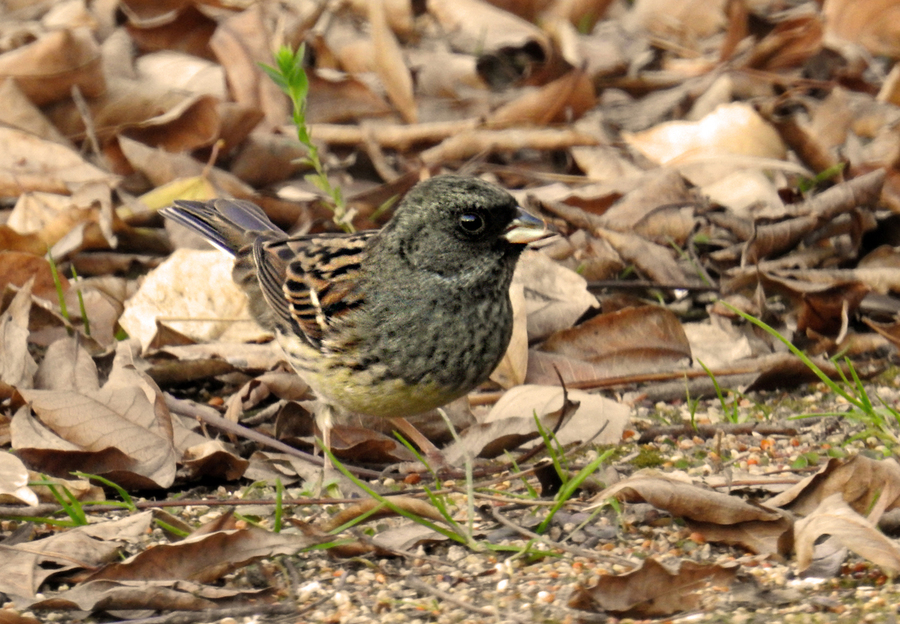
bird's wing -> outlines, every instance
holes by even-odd
[[[364,297],[358,286],[361,275],[360,264],[366,252],[367,244],[377,232],[370,231],[352,234],[314,235],[290,238],[267,246],[268,262],[258,262],[260,282],[267,297],[277,289],[280,297],[280,306],[276,306],[278,313],[296,324],[314,347],[321,348],[323,341],[348,313],[360,306]],[[280,262],[284,268],[270,273],[266,268],[275,268]]]

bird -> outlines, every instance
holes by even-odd
[[[527,245],[551,234],[545,222],[522,209],[509,192],[479,178],[441,174],[415,184],[398,205],[391,219],[381,229],[357,232],[289,235],[274,224],[257,204],[239,199],[178,200],[160,211],[163,216],[190,229],[234,257],[233,279],[247,295],[251,314],[261,326],[273,334],[290,365],[325,404],[315,416],[328,449],[333,416],[339,411],[386,418],[430,455],[437,451],[404,417],[436,409],[468,393],[488,379],[506,351],[512,332],[512,307],[508,291],[518,259]]]

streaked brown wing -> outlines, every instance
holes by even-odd
[[[291,258],[284,239],[266,239],[261,237],[254,240],[252,246],[252,262],[254,266],[255,277],[259,284],[264,298],[275,315],[279,325],[293,326],[295,322],[292,316],[289,304],[284,296],[283,287],[287,266]]]
[[[320,347],[331,331],[344,316],[362,304],[362,294],[357,287],[360,276],[360,263],[364,255],[367,244],[377,232],[370,231],[353,234],[323,235],[289,239],[280,243],[292,251],[292,260],[287,264],[281,292],[291,317],[314,346]]]

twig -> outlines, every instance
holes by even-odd
[[[627,559],[611,555],[607,555],[559,543],[516,524],[504,516],[496,509],[491,507],[488,514],[483,508],[479,508],[480,512],[506,527],[511,529],[517,532],[524,537],[538,541],[553,549],[558,549],[574,555],[596,560],[604,560],[633,568],[637,567],[637,564]]]
[[[197,611],[175,611],[165,615],[146,618],[114,622],[111,624],[192,624],[196,622],[208,622],[219,621],[225,618],[238,618],[268,615],[289,615],[294,616],[304,611],[299,611],[295,603],[277,603],[275,604],[258,604],[218,609],[209,609]]]
[[[699,425],[695,427],[688,424],[658,427],[654,427],[643,432],[637,442],[643,444],[653,441],[657,437],[663,435],[673,437],[685,435],[694,435],[704,438],[711,438],[719,431],[728,434],[740,435],[744,434],[757,433],[761,435],[785,435],[792,436],[797,435],[799,427],[782,423],[759,422],[755,423],[723,423],[712,425]],[[806,426],[812,425],[811,419],[807,419]]]
[[[408,576],[403,581],[404,585],[411,588],[431,595],[445,602],[448,602],[475,614],[490,617],[500,617],[501,615],[496,608],[482,608],[461,600],[449,593],[436,588],[421,581],[417,577]],[[516,622],[524,622],[526,621],[507,614],[505,617]]]
[[[165,398],[167,407],[174,412],[192,417],[232,434],[248,439],[316,465],[323,466],[322,458],[306,453],[268,436],[228,420],[219,415],[214,409],[205,407],[189,401],[179,400],[166,393]],[[353,467],[347,467],[354,475],[370,478],[381,478],[381,473],[376,471]]]

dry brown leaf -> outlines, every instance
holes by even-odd
[[[535,413],[541,420],[541,425],[545,430],[552,431],[556,429],[563,403],[563,390],[558,386],[539,386],[529,385],[512,388],[504,394],[481,424],[469,427],[458,441],[445,448],[444,455],[448,462],[454,465],[461,465],[465,458],[481,455],[491,457],[519,446],[540,436],[534,419]],[[581,391],[568,391],[568,399],[575,404],[569,418],[559,428],[555,436],[564,444],[590,441],[601,444],[614,444],[620,440],[629,412],[628,407],[608,399]]]
[[[568,400],[578,405],[571,417],[559,429],[555,434],[558,441],[564,445],[591,440],[595,444],[614,444],[620,441],[629,413],[628,406],[595,394],[570,389],[567,393]],[[505,393],[483,420],[484,423],[501,422],[517,417],[532,417],[535,413],[539,416],[549,415],[563,407],[563,389],[557,386],[524,385]]]
[[[702,161],[709,170],[715,169],[714,165],[727,160],[727,156],[736,155],[781,160],[786,156],[786,149],[779,135],[750,105],[743,103],[719,105],[713,112],[696,122],[674,121],[660,124],[646,131],[637,133],[623,132],[622,136],[628,144],[652,161],[659,164],[680,165]],[[696,183],[707,184],[725,174],[711,171]]]
[[[780,520],[770,521],[749,521],[726,525],[715,523],[694,521],[689,519],[685,520],[687,526],[691,531],[701,534],[706,541],[738,546],[757,554],[787,556],[793,548],[793,519],[786,512]]]
[[[721,322],[721,317],[712,317],[707,321],[700,323],[683,323],[683,329],[689,342],[692,355],[695,362],[701,362],[709,368],[713,370],[719,369],[736,364],[741,359],[750,358],[753,354],[751,346],[747,336],[730,324]]]
[[[900,46],[897,41],[900,36],[900,4],[895,0],[872,0],[865,2],[855,2],[851,0],[825,0],[822,9],[825,22],[825,31],[827,37],[862,46],[873,56],[884,56],[896,58],[900,55]]]
[[[806,478],[788,490],[767,501],[768,506],[784,508],[799,516],[810,515],[827,497],[840,492],[845,500],[857,513],[868,513],[869,521],[876,523],[883,512],[900,506],[900,466],[893,458],[877,461],[861,455],[856,455],[848,459],[833,458],[816,474]]]
[[[271,371],[263,374],[249,381],[237,392],[232,395],[226,403],[226,409],[225,418],[235,422],[239,422],[239,416],[246,410],[253,409],[272,394],[283,400],[297,401],[311,397],[309,387],[295,372],[279,371]]]
[[[837,168],[839,164],[838,156],[834,153],[814,134],[810,131],[809,124],[805,123],[805,116],[798,113],[779,114],[781,110],[791,110],[791,104],[783,101],[776,103],[772,101],[771,106],[762,105],[757,109],[764,117],[778,132],[787,146],[795,152],[801,161],[813,171],[820,172]],[[835,181],[839,182],[843,180],[843,175],[839,172],[835,177]],[[770,109],[777,107],[778,112]]]
[[[543,151],[569,148],[573,146],[589,146],[598,144],[596,138],[581,132],[567,129],[543,128],[530,128],[524,129],[516,128],[503,130],[488,130],[484,129],[464,130],[456,135],[446,139],[438,145],[423,151],[420,158],[427,164],[440,164],[468,159],[481,154],[531,149]]]
[[[122,134],[152,146],[157,146],[173,152],[188,151],[211,145],[219,137],[221,126],[218,99],[211,95],[189,93],[147,81],[118,78],[111,80],[106,92],[88,103],[93,130],[102,144]],[[62,103],[49,112],[50,119],[68,137],[83,139],[86,132],[82,113],[73,102]]]
[[[253,199],[256,195],[253,188],[229,173],[217,168],[208,168],[202,163],[185,154],[173,154],[160,149],[151,147],[123,136],[118,136],[116,143],[129,166],[147,177],[154,186],[160,186],[182,178],[188,178],[191,186],[200,187],[198,192],[206,193],[211,189],[216,196],[225,195],[243,199]],[[197,198],[207,199],[212,198],[205,195]]]
[[[683,363],[691,358],[690,346],[678,318],[670,311],[657,306],[643,306],[638,308],[628,308],[612,313],[599,315],[574,328],[557,332],[544,342],[541,350],[596,363],[614,362],[619,375],[672,369],[677,363]]]
[[[701,190],[704,196],[708,197],[710,202],[729,208],[727,215],[747,219],[752,217],[752,211],[762,205],[770,211],[783,213],[784,204],[771,177],[760,169],[748,169],[733,172],[718,180],[703,186]]]
[[[38,496],[28,485],[30,478],[29,471],[18,457],[10,453],[1,453],[0,458],[0,504],[21,504],[33,506],[39,504]]]
[[[261,344],[250,344],[231,342],[216,341],[212,343],[168,345],[159,347],[152,354],[156,356],[162,356],[166,359],[172,358],[188,362],[198,360],[222,360],[226,362],[232,367],[250,373],[272,370],[284,357],[279,347],[273,341]]]
[[[503,388],[509,388],[524,383],[527,374],[528,358],[528,346],[529,338],[527,324],[527,306],[524,286],[522,282],[517,283],[514,277],[514,282],[511,286],[509,292],[513,310],[513,329],[509,344],[503,357],[500,362],[491,374],[490,379]]]
[[[416,123],[418,118],[417,105],[413,92],[412,78],[406,66],[400,47],[388,24],[385,7],[385,0],[369,0],[369,15],[375,67],[389,98],[407,123]]]
[[[578,119],[595,105],[596,98],[593,83],[583,70],[575,69],[564,76],[534,91],[529,92],[494,111],[486,120],[486,126],[501,128],[520,125],[530,125],[543,126],[552,124],[569,123]]]
[[[608,7],[613,4],[613,0],[552,0],[543,12],[544,19],[564,19],[572,24],[589,32],[593,30],[594,26],[606,13]]]
[[[549,56],[549,43],[546,34],[532,24],[506,11],[500,9],[480,0],[431,0],[427,6],[428,11],[433,15],[448,36],[451,46],[459,51],[475,54],[497,51],[503,48],[524,48],[529,45],[537,45],[543,50],[545,58]]]
[[[9,197],[18,197],[23,191],[43,191],[51,193],[67,194],[81,185],[97,182],[113,187],[117,182],[118,178],[90,164],[72,149],[51,141],[39,138],[21,130],[0,126],[0,196]]]
[[[163,544],[144,551],[119,563],[113,563],[90,575],[86,580],[113,580],[117,581],[138,580],[191,580],[203,583],[212,582],[233,571],[263,558],[270,558],[280,555],[294,555],[306,548],[333,539],[329,536],[316,538],[285,533],[275,534],[253,527],[247,529],[229,530],[193,535],[175,544]]]
[[[230,166],[230,172],[239,179],[254,186],[262,187],[284,181],[303,169],[300,162],[307,153],[301,144],[289,138],[262,132],[251,132],[238,147]]]
[[[420,546],[445,542],[449,539],[442,534],[418,523],[410,522],[378,533],[372,540],[375,545],[387,549],[391,552],[413,552]]]
[[[161,398],[159,390],[134,371],[130,345],[124,342],[119,344],[109,379],[101,389],[92,389],[84,379],[97,371],[88,371],[88,364],[79,367],[79,373],[65,378],[75,380],[85,389],[19,389],[29,406],[18,411],[11,426],[13,445],[33,468],[65,477],[70,470],[80,469],[96,474],[103,474],[127,487],[148,488],[168,487],[175,480],[175,463],[179,456],[174,443],[172,418]],[[67,354],[60,352],[58,360]]]
[[[640,568],[626,574],[601,576],[595,584],[589,587],[578,586],[568,604],[569,607],[592,612],[609,612],[619,617],[652,618],[664,617],[683,611],[693,610],[700,606],[699,590],[711,585],[728,587],[735,578],[739,567],[735,564],[723,566],[694,563],[690,561],[682,561],[677,572],[672,572],[652,557],[643,562]]]
[[[670,244],[673,240],[681,246],[695,227],[694,207],[702,202],[695,192],[689,190],[684,178],[674,170],[662,169],[655,173],[647,174],[640,185],[617,201],[594,222],[597,226],[623,233],[636,233],[658,244]]]
[[[4,106],[0,110],[0,121],[5,125],[25,131],[37,137],[55,142],[68,147],[73,147],[65,137],[50,122],[39,108],[30,101],[18,86],[14,78],[0,79],[0,101],[4,102]]]
[[[619,254],[624,261],[633,265],[644,275],[661,285],[682,285],[688,283],[688,277],[675,260],[669,248],[653,243],[638,235],[618,232],[603,228],[596,228],[593,234],[609,243]]]
[[[165,15],[154,16],[147,19],[135,18],[133,13],[125,25],[130,40],[134,41],[140,49],[150,51],[167,49],[176,50],[204,58],[211,58],[210,41],[216,30],[218,22],[202,12],[192,3],[178,3],[184,5]],[[143,2],[143,9],[156,2]],[[168,1],[160,3],[163,10],[167,8]],[[131,0],[132,6],[138,6],[138,0]]]
[[[354,463],[391,464],[416,461],[415,455],[405,446],[394,437],[385,434],[368,427],[362,427],[343,424],[337,424],[332,427],[331,440],[331,449],[340,460]],[[285,436],[280,430],[277,437],[284,441],[293,442],[292,438]],[[307,436],[304,441],[312,447],[315,441],[312,436]]]
[[[13,608],[2,608],[0,611],[0,624],[42,624],[39,620],[21,613],[16,612]]]
[[[289,102],[274,82],[267,77],[260,67],[259,63],[271,64],[271,53],[270,42],[273,37],[264,18],[264,11],[262,5],[253,6],[224,20],[216,29],[209,44],[226,71],[229,86],[235,101],[249,109],[261,111],[264,115],[264,128],[271,129],[279,127],[289,116]]]
[[[622,190],[623,182],[629,179],[638,180],[645,174],[614,147],[609,145],[600,145],[591,147],[574,147],[570,149],[573,159],[588,180],[599,183],[606,183],[615,185],[617,191]],[[567,195],[576,197],[588,195],[591,189],[591,185],[586,185],[573,190],[569,185],[560,185],[560,189]],[[571,202],[577,206],[589,202]],[[613,189],[604,189],[608,192]],[[537,194],[533,189],[532,193]]]
[[[668,474],[658,473],[654,471],[643,471],[614,485],[594,496],[591,500],[596,502],[586,509],[591,509],[606,504],[606,499],[614,497],[627,502],[646,502],[675,516],[701,522],[730,525],[755,521],[777,522],[783,518],[783,513],[778,510],[747,502],[739,498],[701,487]]]
[[[387,23],[393,32],[403,39],[414,34],[414,25],[415,17],[413,14],[413,4],[408,0],[383,0],[383,8]],[[349,0],[348,4],[351,9],[361,16],[368,17],[371,9],[371,2],[368,0]]]
[[[676,37],[691,41],[708,36],[723,29],[725,25],[725,17],[724,12],[725,0],[716,0],[712,2],[698,2],[694,0],[639,0],[635,4],[629,17],[631,21],[656,34],[667,37]]]
[[[39,367],[28,350],[29,326],[29,319],[32,302],[31,294],[32,282],[29,281],[17,292],[9,306],[0,316],[0,381],[21,390],[33,387],[33,377]]]
[[[529,356],[527,372],[525,383],[537,385],[552,385],[559,382],[559,375],[567,383],[605,379],[618,376],[619,372],[618,366],[614,363],[593,364],[577,358],[553,353],[548,353],[535,348],[529,350]]]
[[[48,347],[35,376],[35,387],[44,390],[50,390],[88,392],[97,392],[100,388],[97,367],[92,357],[82,346],[79,341],[67,337],[54,342]]]
[[[809,567],[813,559],[817,540],[823,535],[827,535],[849,549],[893,574],[900,572],[900,548],[890,539],[879,531],[873,522],[860,515],[845,502],[841,493],[835,493],[823,499],[812,513],[805,518],[797,521],[795,527],[795,547],[797,555],[797,568],[801,573]]]
[[[245,604],[249,600],[261,600],[271,594],[272,589],[236,589],[213,587],[185,581],[120,581],[98,580],[81,583],[77,586],[31,604],[32,609],[62,611],[122,610],[179,611],[200,611]]]
[[[447,112],[448,117],[463,103],[466,95],[471,112],[468,116],[472,118],[483,115],[489,106],[489,99],[485,90],[473,96],[473,89],[483,90],[487,87],[477,71],[477,59],[470,55],[439,51],[423,51],[407,49],[409,65],[415,76],[416,93],[419,97],[428,96],[435,98],[452,98],[452,110]],[[450,119],[458,118],[455,114]]]
[[[247,298],[231,278],[233,259],[218,251],[179,250],[147,276],[137,293],[127,302],[125,310],[119,322],[131,337],[139,339],[145,350],[156,335],[156,319],[161,320],[177,331],[198,341],[220,340],[231,341],[253,340],[267,335],[249,316]]]
[[[316,465],[295,456],[281,453],[256,451],[249,459],[249,464],[243,476],[253,482],[260,481],[274,487],[279,479],[286,486],[302,481],[314,482],[322,475],[322,468]]]
[[[746,65],[753,68],[775,71],[802,66],[821,51],[823,42],[823,24],[820,16],[810,12],[802,13],[779,21],[773,30],[755,46],[745,61]]]
[[[879,323],[863,317],[862,321],[869,327],[885,338],[897,348],[900,348],[900,322],[888,323]]]
[[[224,71],[221,65],[212,62],[187,53],[170,50],[141,55],[135,62],[139,81],[153,83],[169,89],[177,89],[196,94],[210,95],[225,101],[228,96],[227,86]]]
[[[386,507],[380,502],[374,499],[368,499],[348,506],[316,527],[324,533],[329,533],[349,522],[365,514],[367,521],[397,516],[396,512]],[[391,497],[390,500],[392,505],[425,518],[444,523],[445,519],[433,505],[428,501],[413,497],[400,495]]]
[[[348,122],[356,122],[363,118],[381,117],[391,113],[391,108],[386,101],[363,82],[352,77],[324,78],[315,73],[310,72],[310,94],[308,102],[307,116],[311,123],[320,123],[338,124]],[[310,134],[318,140],[320,136],[313,130]],[[365,128],[356,127],[365,133]]]
[[[0,55],[0,77],[13,77],[21,90],[35,105],[43,105],[70,97],[72,89],[77,87],[85,97],[98,97],[104,93],[106,86],[101,66],[100,50],[95,41],[93,34],[86,27],[53,31],[42,34],[36,41]]]
[[[54,575],[77,569],[97,567],[111,560],[125,543],[133,541],[142,536],[148,531],[152,520],[152,512],[134,513],[122,519],[74,528],[42,538],[19,544],[6,546],[4,554],[4,574],[0,576],[0,591],[10,596],[15,596],[20,604],[27,606],[36,601],[39,589],[43,582]]]
[[[182,11],[192,4],[192,0],[123,0],[121,7],[130,22],[139,27],[148,28],[162,24],[170,23],[178,19]]]

